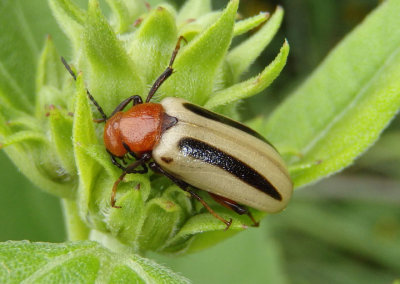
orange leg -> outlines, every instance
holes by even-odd
[[[151,154],[149,153],[144,153],[141,157],[141,158],[137,160],[125,168],[123,172],[120,177],[116,180],[113,186],[111,196],[111,206],[114,208],[122,208],[119,206],[115,206],[116,201],[116,197],[115,199],[117,189],[119,184],[124,178],[127,174],[135,173],[139,173],[142,174],[147,173],[148,169],[145,163],[151,159]],[[141,170],[136,170],[137,166],[141,166],[144,168]]]
[[[248,215],[252,222],[254,227],[258,227],[260,223],[256,221],[249,210],[245,207],[240,205],[234,201],[224,197],[215,194],[210,192],[208,192],[211,197],[217,202],[223,206],[229,209],[234,211],[238,214],[241,215],[245,214]]]

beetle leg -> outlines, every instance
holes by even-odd
[[[108,119],[104,118],[100,118],[102,119],[93,119],[93,122],[97,123],[101,123],[106,121]]]
[[[123,147],[126,149],[126,150],[133,158],[138,159],[137,155],[133,152],[125,142],[122,142]]]
[[[137,160],[124,169],[124,170],[120,177],[115,181],[112,189],[111,198],[111,206],[114,208],[120,208],[122,207],[118,206],[115,205],[116,201],[115,197],[117,188],[119,184],[124,178],[126,174],[135,173],[145,173],[149,170],[145,164],[151,158],[151,154],[149,153],[144,153],[141,158]],[[141,165],[143,166],[143,170],[134,170]]]
[[[126,168],[122,165],[116,160],[116,156],[115,156],[110,152],[107,150],[107,151],[109,154],[111,158],[112,163],[116,166],[124,171],[125,171]]]
[[[119,184],[123,179],[127,173],[124,171],[119,178],[115,181],[112,189],[111,198],[111,206],[114,208],[121,208],[121,206],[117,206],[115,205],[116,201],[115,197],[117,188]]]
[[[176,178],[162,169],[157,163],[153,162],[152,161],[149,165],[149,166],[153,171],[164,175],[172,181],[177,185],[183,190],[189,193],[194,198],[201,202],[204,207],[216,218],[223,222],[226,226],[225,231],[229,228],[232,223],[232,219],[230,217],[229,221],[228,221],[216,213],[201,197],[191,190],[189,188],[191,185],[181,180]]]
[[[91,94],[87,88],[86,91],[86,92],[89,98],[95,106],[101,115],[103,117],[100,119],[95,119],[94,121],[99,123],[107,120],[107,117],[103,110],[98,103]],[[75,73],[70,66],[62,56],[61,59],[61,60],[64,66],[71,75],[76,82],[76,75]]]
[[[194,192],[190,190],[185,190],[191,194],[191,196],[195,198],[202,203],[202,204],[209,212],[210,213],[215,217],[225,223],[226,225],[225,231],[229,228],[232,223],[232,219],[230,217],[229,221],[226,220],[217,214],[202,198]]]
[[[164,71],[157,79],[154,83],[150,90],[146,99],[146,104],[150,101],[152,97],[165,80],[173,73],[173,69],[172,66],[175,60],[177,54],[180,48],[181,39],[187,42],[185,38],[182,36],[180,36],[173,52],[168,66]]]
[[[121,102],[114,110],[110,116],[111,117],[116,113],[123,110],[132,100],[133,107],[134,106],[138,104],[142,104],[143,102],[141,97],[137,95],[135,95],[130,97],[129,97]]]
[[[232,210],[238,214],[241,215],[245,214],[248,215],[252,222],[254,227],[258,227],[260,223],[256,221],[249,210],[245,207],[239,204],[232,200],[210,192],[208,192],[211,197],[217,202],[223,206],[231,210]]]
[[[145,163],[141,164],[141,165],[143,169],[142,170],[138,170],[132,169],[130,171],[129,166],[126,170],[127,174],[131,174],[135,173],[144,174],[148,172],[148,169]]]

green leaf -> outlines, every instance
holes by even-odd
[[[179,53],[174,64],[175,73],[165,83],[160,89],[167,96],[183,97],[197,104],[203,105],[211,93],[213,85],[213,80],[218,68],[221,64],[232,39],[234,22],[238,5],[238,0],[234,0],[229,2],[227,7],[216,22],[196,37],[186,46]]]
[[[50,36],[47,36],[46,43],[39,60],[36,82],[36,117],[43,118],[47,112],[50,105],[64,106],[64,99],[60,91],[66,75],[65,69],[61,62],[60,57]]]
[[[55,107],[60,108],[64,108],[66,104],[66,99],[68,96],[63,92],[56,88],[52,86],[42,86],[40,90],[37,94],[36,111],[35,115],[38,120],[43,122],[43,118],[48,116],[51,109]]]
[[[233,222],[229,229],[225,232],[226,225],[207,212],[192,216],[184,225],[177,234],[166,243],[164,250],[167,252],[179,252],[192,253],[203,249],[209,247],[246,229],[252,224],[247,215],[241,215],[235,214],[230,210],[216,206],[212,208],[217,214],[226,219],[232,218]],[[255,219],[260,220],[265,214],[258,211],[252,212]]]
[[[100,165],[104,168],[105,172],[112,178],[116,178],[118,175],[118,169],[111,163],[110,156],[106,151],[104,145],[100,144],[96,144],[92,145],[88,145],[82,149],[89,156]]]
[[[144,86],[132,61],[123,47],[122,42],[118,39],[100,10],[98,0],[90,0],[89,3],[88,17],[86,22],[83,40],[85,44],[84,55],[83,59],[85,63],[83,67],[89,66],[89,88],[92,94],[107,113],[111,113],[114,109],[121,101],[134,94],[142,94]]]
[[[219,12],[211,12],[200,17],[193,21],[193,19],[188,19],[185,23],[180,26],[179,27],[179,34],[185,37],[185,39],[189,42],[191,41],[199,34],[204,30],[217,21],[219,17],[220,17],[222,12],[218,11]]]
[[[145,217],[145,202],[149,197],[151,188],[149,179],[146,175],[138,174],[126,176],[123,181],[119,184],[116,197],[117,203],[122,208],[111,208],[110,201],[112,187],[114,182],[121,174],[120,170],[111,163],[109,155],[106,152],[103,145],[89,145],[80,149],[95,162],[103,167],[105,170],[98,173],[91,190],[90,203],[87,210],[91,210],[91,218],[89,225],[96,225],[96,229],[116,237],[118,237],[118,243],[128,244],[135,252],[142,251],[138,239],[142,234],[141,231]],[[98,241],[103,242],[103,234]],[[160,228],[157,223],[156,228]]]
[[[159,6],[148,15],[135,33],[135,36],[128,49],[130,56],[135,63],[137,70],[142,70],[138,74],[149,88],[152,84],[168,65],[171,56],[178,38],[174,15],[169,9],[162,6]],[[145,100],[145,93],[140,93]]]
[[[39,132],[42,130],[42,126],[40,122],[38,120],[34,119],[30,116],[23,113],[18,112],[14,113],[16,114],[10,115],[10,110],[12,114],[14,112],[10,109],[9,108],[7,112],[4,108],[0,108],[1,112],[4,116],[8,118],[7,123],[6,121],[7,124],[11,129],[15,127],[19,129],[27,129]]]
[[[35,131],[31,131],[27,130],[28,131],[21,131],[17,132],[14,134],[5,137],[1,140],[0,147],[7,147],[11,145],[29,141],[36,141],[44,143],[47,143],[47,139],[44,135],[40,133]]]
[[[31,243],[27,241],[8,241],[10,242],[0,243],[0,281],[3,283],[19,283],[23,282],[30,283],[92,283],[96,282],[107,283],[117,283],[121,282],[128,283],[189,283],[189,281],[152,261],[135,255],[124,252],[115,253],[101,246],[97,243],[88,241],[78,242],[70,242],[62,244],[38,243]]]
[[[95,160],[88,155],[85,150],[86,148],[97,144],[97,136],[96,138],[91,112],[85,87],[84,88],[82,74],[78,75],[76,83],[77,93],[76,105],[74,115],[73,128],[72,132],[73,136],[72,138],[75,151],[74,156],[79,174],[79,183],[78,198],[79,196],[78,206],[81,216],[87,216],[89,209],[89,202],[91,199],[93,186],[94,186],[96,174],[98,173],[99,169],[98,165]]]
[[[233,71],[235,82],[243,72],[245,72],[254,61],[257,58],[270,42],[278,30],[282,21],[284,12],[282,8],[279,5],[276,10],[272,16],[268,21],[258,32],[253,35],[248,39],[237,46],[228,53],[227,59],[230,64]]]
[[[184,3],[184,4],[180,10],[177,19],[177,24],[180,25],[184,23],[186,21],[190,19],[196,19],[205,14],[209,13],[212,9],[211,4],[211,0],[189,0]]]
[[[121,34],[127,32],[129,28],[134,22],[141,14],[146,12],[146,6],[144,1],[140,0],[128,1],[130,0],[107,0],[107,2],[111,8],[113,12],[114,17],[116,18],[115,21],[117,23],[116,32]]]
[[[400,3],[396,1],[386,1],[376,10],[335,49],[305,83],[284,103],[273,113],[262,132],[267,134],[269,140],[281,150],[290,149],[297,152],[297,157],[292,157],[289,164],[314,165],[296,173],[292,172],[295,185],[299,186],[323,177],[339,170],[347,166],[373,143],[400,108],[400,28],[400,16]]]
[[[154,251],[161,250],[166,241],[174,235],[177,229],[178,229],[182,226],[185,216],[180,207],[173,200],[165,198],[155,198],[146,203],[145,214],[146,218],[144,221],[139,239],[140,243],[140,247],[144,250],[152,250]]]
[[[76,175],[76,170],[75,161],[73,153],[73,145],[72,141],[71,136],[73,125],[73,120],[71,116],[60,110],[56,108],[52,108],[49,113],[51,140],[53,143],[57,154],[60,159],[64,169],[71,175]]]
[[[139,238],[140,246],[147,250],[160,251],[162,252],[167,245],[169,239],[171,239],[184,224],[193,212],[193,207],[190,199],[183,190],[174,185],[173,185],[162,191],[162,197],[154,198],[146,203],[145,214],[146,217],[143,221],[142,229]],[[152,183],[152,188],[157,188],[157,184]],[[150,238],[147,236],[153,236]]]
[[[135,252],[142,252],[142,248],[140,247],[139,238],[141,235],[141,231],[145,217],[145,201],[151,189],[149,181],[143,180],[146,178],[142,175],[135,175],[135,177],[131,176],[125,179],[125,182],[119,185],[117,193],[117,205],[122,207],[120,208],[111,208],[110,201],[110,194],[113,183],[109,183],[108,187],[111,190],[103,190],[103,205],[105,199],[107,203],[102,207],[109,210],[109,216],[106,221],[106,234],[108,235],[117,236],[118,242],[128,245],[131,250]],[[128,182],[137,178],[143,178],[142,182]]]
[[[5,68],[1,61],[0,63],[0,104],[8,108],[13,108],[24,111],[30,110],[32,108],[32,104],[26,99],[25,95],[22,90],[14,79]]]
[[[27,111],[33,111],[33,105],[32,105],[34,90],[34,83],[36,63],[37,57],[39,50],[23,12],[19,1],[0,1],[0,26],[3,27],[0,34],[0,103],[4,105],[11,106],[17,109]]]
[[[46,137],[38,131],[25,131],[17,132],[14,134],[10,127],[2,115],[0,115],[0,139],[10,139],[5,143],[13,144],[3,149],[13,162],[24,175],[28,176],[33,183],[45,191],[63,197],[72,197],[74,192],[69,182],[60,182],[66,177],[58,173],[57,177],[52,175],[55,173],[46,171],[44,163],[40,158],[45,158],[45,156],[39,156],[44,147],[46,150],[50,150]],[[40,139],[39,143],[35,140]],[[1,113],[5,113],[2,110]]]
[[[250,97],[262,91],[270,85],[278,76],[282,70],[286,63],[287,57],[289,53],[289,46],[286,40],[279,53],[272,63],[265,68],[260,74],[246,81],[239,83],[227,88],[217,92],[208,100],[204,106],[209,109],[213,109],[219,106],[225,105],[236,101]]]
[[[81,46],[81,36],[86,17],[86,13],[80,8],[71,0],[48,0],[53,13],[58,23],[64,32],[72,42],[74,46],[75,53],[77,53]]]
[[[62,64],[60,60],[60,56],[57,51],[52,39],[50,36],[48,36],[38,64],[38,68],[36,80],[36,89],[37,93],[43,86],[51,86],[56,88],[61,89],[63,81],[65,77],[65,69]]]
[[[199,214],[190,218],[188,221],[174,237],[169,240],[164,249],[167,252],[195,252],[210,246],[234,235],[239,231],[244,229],[241,223],[234,220],[228,231],[224,231],[226,225],[221,222],[207,212],[208,213]],[[225,213],[221,214],[220,210],[215,210],[217,214],[224,218],[229,219],[231,216]]]
[[[244,20],[238,21],[240,22],[235,23],[234,32],[234,36],[237,36],[245,33],[257,27],[266,21],[267,21],[270,16],[270,14],[265,12],[260,12],[260,14]]]

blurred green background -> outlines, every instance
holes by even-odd
[[[259,229],[250,229],[206,251],[182,257],[170,257],[151,254],[147,256],[191,279],[195,283],[389,283],[400,277],[400,120],[398,116],[376,144],[351,167],[341,173],[313,185],[297,190],[289,207],[282,214],[267,216]],[[260,11],[273,11],[277,4],[283,6],[286,12],[283,25],[277,37],[254,65],[248,76],[258,72],[273,59],[285,37],[289,40],[291,51],[287,65],[281,75],[268,90],[240,105],[245,120],[262,113],[266,114],[310,74],[332,48],[380,2],[376,0],[286,0],[279,1],[242,0],[239,10],[243,17],[255,15]],[[65,240],[65,232],[59,200],[38,190],[14,167],[1,151],[0,156],[0,174],[1,186],[0,211],[1,221],[0,240],[23,240],[61,242]],[[34,38],[39,51],[47,33],[52,35],[61,54],[68,56],[68,47],[64,36],[51,16],[46,0],[21,1],[28,25],[35,31]],[[0,0],[0,17],[7,15],[12,26],[12,19],[18,15],[7,14],[7,0]],[[226,1],[213,1],[214,8],[222,8]],[[179,7],[183,1],[177,1],[171,3]],[[148,1],[154,5],[156,1]]]

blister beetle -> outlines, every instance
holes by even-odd
[[[224,116],[214,113],[180,98],[169,97],[164,99],[159,103],[151,103],[150,101],[157,90],[173,72],[172,66],[184,37],[180,37],[173,52],[168,66],[151,87],[145,103],[139,95],[132,96],[121,102],[108,117],[87,89],[87,94],[102,116],[97,122],[106,122],[104,132],[104,143],[114,165],[124,171],[114,184],[111,196],[111,206],[117,208],[115,195],[119,184],[128,173],[147,173],[148,167],[157,173],[163,174],[181,188],[203,204],[211,214],[226,224],[226,230],[231,225],[232,219],[228,221],[216,213],[192,188],[196,188],[207,191],[215,201],[239,214],[247,214],[255,226],[259,225],[245,205],[270,213],[278,212],[285,208],[292,194],[293,185],[285,165],[277,150],[259,134],[248,127]],[[126,167],[118,161],[129,154],[136,159]],[[76,81],[76,75],[62,57],[63,64]],[[130,102],[133,106],[126,111],[124,110]]]

